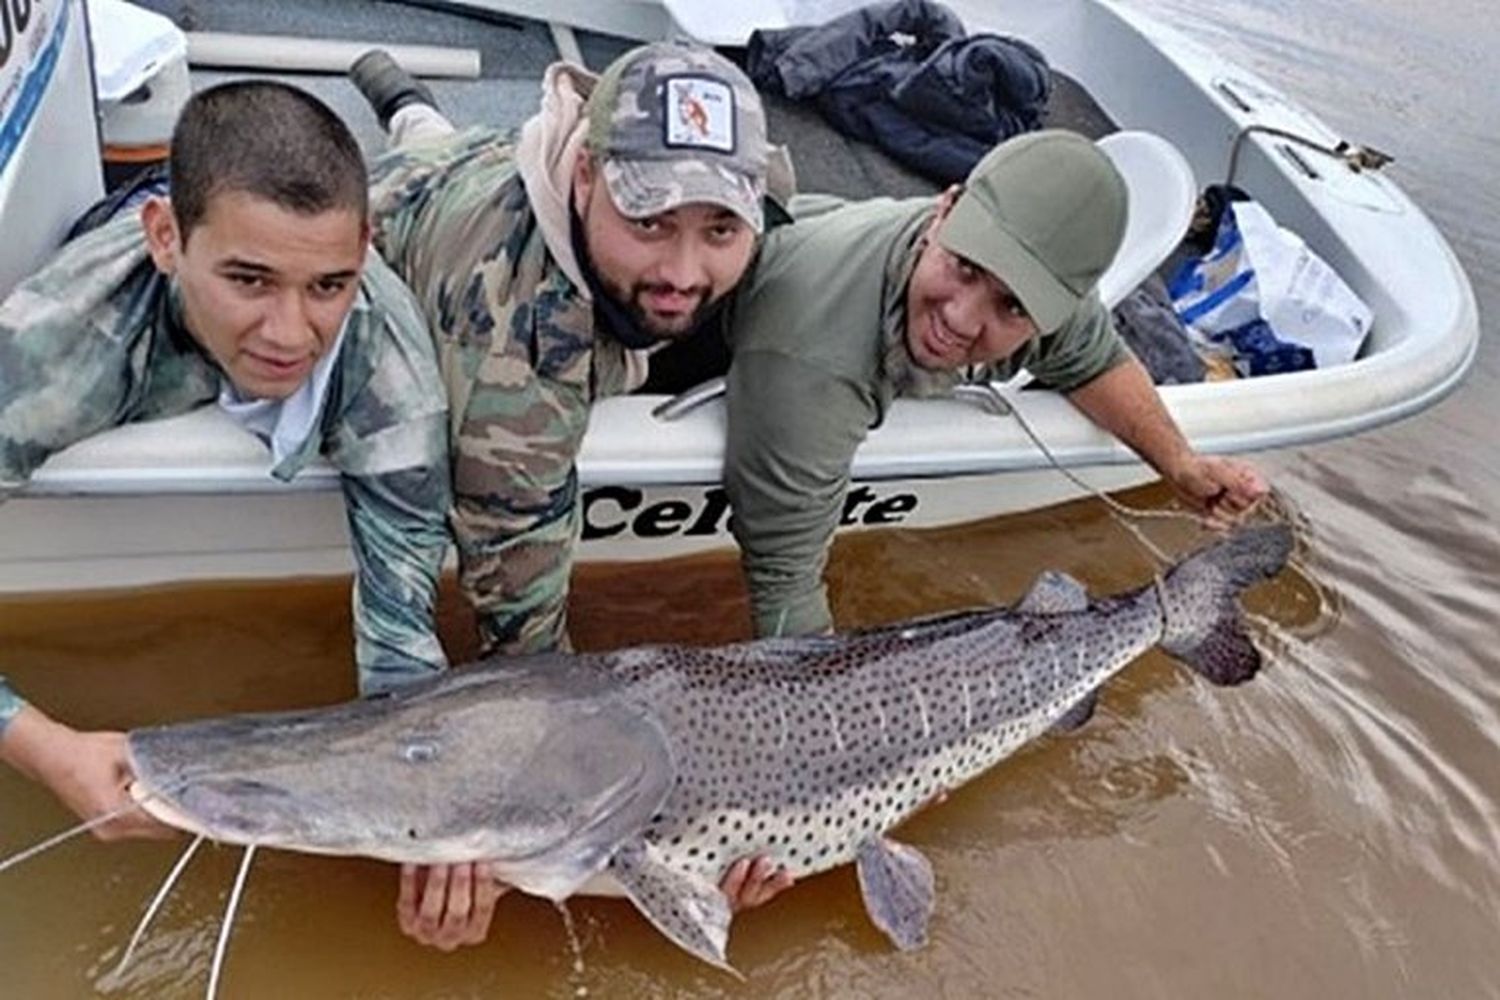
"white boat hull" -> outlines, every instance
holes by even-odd
[[[1368,430],[1422,410],[1449,392],[1465,374],[1478,348],[1478,316],[1470,284],[1442,235],[1387,175],[1351,172],[1341,161],[1260,133],[1244,139],[1236,179],[1284,225],[1299,233],[1375,311],[1375,323],[1361,358],[1345,366],[1231,382],[1165,387],[1162,398],[1196,447],[1208,453],[1239,453],[1304,444]],[[268,480],[264,452],[206,412],[155,425],[124,428],[80,445],[46,463],[23,498],[0,507],[0,592],[115,586],[189,579],[345,572],[349,566],[336,483],[328,469],[314,469],[288,488]],[[1081,82],[1120,126],[1169,137],[1203,185],[1223,178],[1237,134],[1250,126],[1274,126],[1332,144],[1338,137],[1268,83],[1109,0],[1057,0],[1045,3],[996,1],[958,5],[974,28],[992,27],[1038,44],[1056,67]],[[650,413],[661,398],[626,397],[595,406],[579,467],[594,529],[582,544],[583,560],[650,559],[732,544],[720,517],[713,530],[691,531],[721,475],[724,417],[718,401],[665,424]],[[1079,493],[1044,460],[1017,422],[956,401],[900,401],[855,456],[854,477],[883,499],[911,495],[915,505],[891,523],[914,527],[970,520],[1072,500]],[[1024,392],[1010,396],[1060,461],[1107,489],[1150,478],[1133,456],[1052,392]],[[779,10],[786,5],[767,0],[736,5],[735,11]],[[684,4],[668,3],[680,23],[691,25]],[[722,21],[731,35],[744,25]]]
[[[349,574],[352,570],[343,506],[336,490],[245,492],[228,499],[222,494],[169,493],[130,495],[19,498],[3,507],[4,540],[0,547],[0,595],[117,588],[228,579],[256,579]],[[726,549],[734,545],[728,526],[729,510],[721,488],[714,486],[609,486],[587,487],[583,499],[585,523],[579,558],[585,561],[644,561]],[[1076,497],[1077,489],[1053,469],[1035,469],[983,475],[854,483],[843,530],[936,527],[1049,506]],[[1151,472],[1137,464],[1073,470],[1101,489],[1120,489],[1150,480]]]

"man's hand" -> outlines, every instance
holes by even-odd
[[[1096,424],[1118,437],[1162,475],[1188,507],[1203,518],[1209,527],[1218,530],[1228,529],[1244,518],[1269,491],[1265,479],[1251,464],[1238,459],[1198,455],[1169,414],[1142,364],[1131,358],[1069,393],[1070,400]]]
[[[768,857],[762,855],[753,858],[747,857],[735,861],[726,872],[720,884],[720,889],[728,898],[731,911],[736,913],[764,904],[794,884],[794,879],[786,869],[778,866]]]
[[[398,923],[402,932],[422,944],[450,952],[462,946],[481,944],[487,937],[497,901],[511,887],[497,881],[488,862],[420,866],[402,865],[397,906]]]
[[[124,809],[123,813],[91,830],[96,838],[106,841],[137,838],[169,839],[179,832],[153,818],[140,807],[126,809],[133,804],[128,789],[133,777],[129,764],[124,732],[81,732],[54,721],[32,706],[26,706],[9,724],[0,743],[0,757],[22,772],[45,785],[65,806],[85,821]]]
[[[1241,522],[1268,494],[1268,486],[1264,478],[1253,465],[1238,459],[1195,454],[1175,470],[1169,481],[1179,498],[1191,509],[1202,517],[1211,529],[1226,530]]]

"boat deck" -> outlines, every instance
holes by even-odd
[[[420,44],[473,48],[481,54],[481,76],[474,80],[427,80],[446,115],[461,127],[483,124],[508,129],[519,125],[539,107],[539,81],[547,65],[562,57],[547,26],[543,22],[475,11],[459,12],[413,4],[373,2],[369,0],[308,0],[298,3],[206,3],[201,0],[135,0],[138,4],[169,17],[184,30],[287,35],[293,37],[370,41],[375,44]],[[801,190],[857,198],[924,195],[936,192],[938,185],[899,164],[877,148],[836,132],[809,106],[768,95],[766,102],[770,138],[790,148]],[[385,138],[364,100],[342,75],[265,73],[257,75],[284,80],[317,94],[344,118],[368,154],[384,149]],[[1096,139],[1117,129],[1115,125],[1079,83],[1054,71],[1055,86],[1048,114],[1048,126],[1072,129]],[[637,42],[594,32],[578,31],[574,34],[587,66],[597,71]],[[195,69],[191,76],[195,89],[251,74],[245,72]],[[743,64],[744,49],[725,49],[730,58]]]

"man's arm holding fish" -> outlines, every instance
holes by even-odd
[[[177,832],[153,819],[141,809],[128,808],[133,804],[127,790],[131,777],[124,733],[111,731],[85,732],[63,725],[13,694],[0,677],[0,759],[20,773],[46,786],[65,805],[85,822],[113,813],[121,814],[92,829],[95,836],[103,840],[134,838],[172,838]]]
[[[48,456],[111,426],[126,406],[127,367],[134,341],[120,336],[78,335],[85,328],[75,315],[55,304],[65,300],[58,289],[68,287],[77,313],[92,299],[78,287],[84,278],[58,267],[35,276],[0,304],[0,503],[19,491]],[[23,775],[44,785],[83,821],[127,808],[129,775],[122,732],[82,732],[58,722],[17,695],[0,676],[0,759]],[[172,831],[135,809],[93,829],[99,839],[172,836]]]
[[[356,571],[354,583],[354,643],[360,694],[369,694],[440,672],[448,666],[436,629],[435,611],[439,576],[450,539],[448,519],[452,504],[452,481],[448,442],[447,398],[426,323],[409,291],[376,258],[367,269],[365,281],[381,296],[382,313],[379,334],[347,345],[343,357],[340,405],[325,416],[324,453],[339,471]]]
[[[829,547],[843,510],[852,458],[874,413],[873,404],[855,385],[808,364],[775,351],[740,351],[728,375],[725,486],[735,515],[731,525],[741,549],[755,636],[799,636],[831,631],[834,626],[823,578]],[[817,400],[817,419],[807,419],[807,400]]]

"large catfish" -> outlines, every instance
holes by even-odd
[[[1255,674],[1261,659],[1241,629],[1236,597],[1245,587],[1279,572],[1289,555],[1291,532],[1282,526],[1246,529],[1192,556],[1134,593],[1093,600],[1069,577],[1046,573],[1018,605],[835,636],[755,641],[713,648],[661,646],[585,655],[547,655],[487,661],[389,694],[321,710],[223,718],[133,731],[128,738],[141,800],[149,811],[175,826],[225,842],[421,863],[490,860],[507,883],[555,900],[580,892],[621,891],[671,940],[709,962],[723,966],[731,912],[716,884],[732,859],[765,853],[800,877],[853,861],[870,917],[900,948],[922,943],[934,900],[931,869],[921,854],[886,834],[932,797],[967,781],[1050,729],[1082,723],[1101,683],[1157,644],[1214,684],[1238,684]]]

